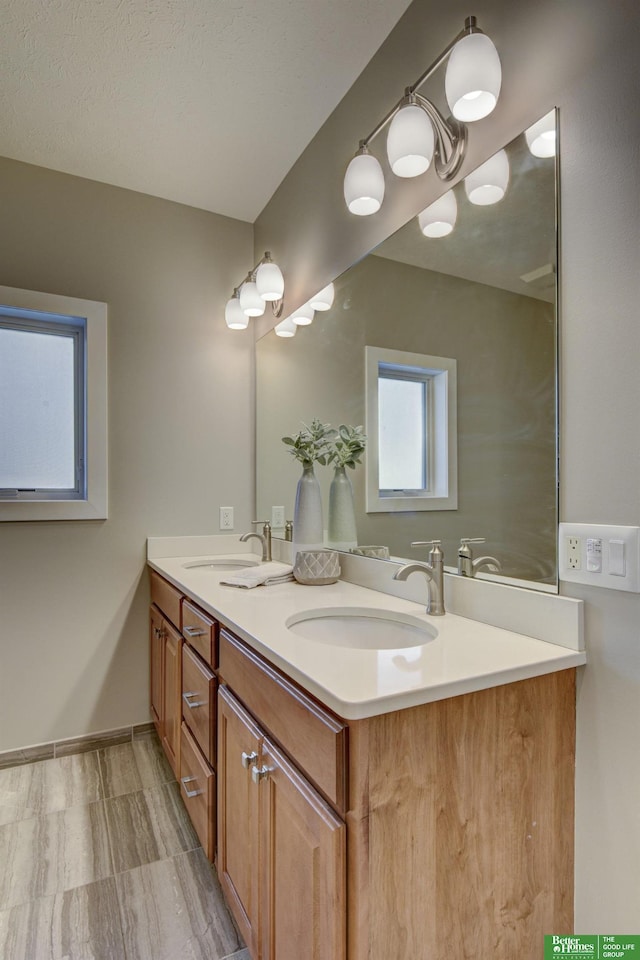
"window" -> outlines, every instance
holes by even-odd
[[[366,347],[367,421],[368,448],[367,459],[367,512],[381,512],[457,509],[457,497],[456,360],[370,347]]]
[[[106,304],[0,287],[0,520],[90,519],[106,517]]]

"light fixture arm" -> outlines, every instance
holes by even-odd
[[[413,84],[406,88],[404,94],[367,137],[359,141],[360,148],[366,147],[383,131],[406,101],[407,96],[413,95],[442,64],[447,58],[457,43],[462,39],[472,33],[482,33],[474,16],[466,18],[464,27],[447,46],[438,57],[420,76]]]
[[[413,94],[414,101],[428,114],[434,130],[436,144],[434,154],[434,162],[436,171],[441,180],[450,180],[459,170],[465,155],[467,139],[467,127],[454,118],[445,119],[433,103],[419,94]]]

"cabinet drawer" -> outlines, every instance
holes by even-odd
[[[216,680],[212,672],[185,643],[182,650],[182,716],[189,729],[209,764],[214,765],[215,724]]]
[[[181,739],[180,782],[181,795],[193,825],[209,860],[213,862],[215,851],[215,774],[203,759],[186,725],[183,722]]]
[[[240,641],[223,629],[220,635],[220,680],[228,685],[254,716],[273,736],[325,797],[341,811],[346,810],[347,726],[313,700],[302,690]]]
[[[187,641],[214,670],[217,665],[217,635],[218,625],[216,621],[198,608],[185,598],[182,599],[182,633]]]
[[[180,607],[182,596],[181,592],[165,580],[154,571],[150,569],[150,586],[151,600],[178,629],[180,628]]]

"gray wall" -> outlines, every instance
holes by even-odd
[[[144,568],[147,536],[218,533],[218,506],[234,505],[237,532],[248,529],[252,500],[253,441],[252,350],[249,339],[227,331],[222,312],[233,277],[242,275],[253,254],[251,225],[146,196],[8,160],[0,160],[0,207],[4,213],[0,244],[0,284],[108,302],[109,474],[110,518],[103,522],[0,523],[0,751],[148,720],[147,576]]]
[[[485,536],[488,545],[475,548],[477,556],[488,553],[500,558],[506,576],[554,582],[556,573],[555,313],[553,305],[539,300],[371,255],[338,279],[333,309],[286,341],[271,333],[257,344],[256,386],[257,470],[257,512],[268,517],[274,504],[284,504],[290,518],[299,468],[280,439],[314,417],[333,423],[365,424],[365,345],[457,359],[458,510],[365,514],[365,464],[352,471],[359,544],[385,544],[394,556],[407,557],[415,553],[409,547],[411,540],[442,539],[446,563],[455,565],[459,538]],[[331,468],[318,468],[325,509],[325,526]]]
[[[636,0],[619,0],[614,5],[593,0],[479,0],[472,11],[500,48],[504,71],[502,100],[497,113],[473,129],[466,172],[555,104],[561,108],[561,520],[640,525],[640,378],[637,365],[640,357],[638,224],[640,220],[640,135],[638,116],[640,12]],[[586,600],[585,621],[589,663],[579,679],[576,793],[576,931],[637,933],[640,892],[640,750],[640,596],[564,585],[561,591]],[[469,11],[463,0],[453,0],[444,7],[432,0],[417,0],[306,151],[256,223],[256,250],[270,249],[291,279],[288,307],[294,307],[348,267],[443,190],[428,174],[424,184],[391,183],[382,215],[363,221],[347,214],[341,196],[343,171],[361,136],[366,135],[402,91],[458,30]]]

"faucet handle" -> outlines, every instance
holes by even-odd
[[[250,522],[253,524],[263,524],[265,525],[270,524],[270,521],[266,520],[254,520]]]
[[[254,520],[250,523],[257,525],[263,525],[263,533],[266,534],[270,532],[271,528],[270,521],[266,520]]]
[[[442,542],[440,539],[433,539],[435,540],[423,541],[415,541],[410,543],[411,547],[416,547],[425,545],[434,546],[440,546]]]
[[[460,538],[460,544],[463,545],[473,543],[482,543],[486,542],[486,538]]]

